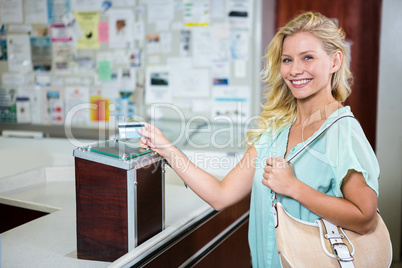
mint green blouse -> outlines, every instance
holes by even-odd
[[[341,185],[344,178],[349,170],[355,170],[363,174],[367,184],[378,194],[379,165],[375,155],[360,125],[356,119],[349,117],[341,119],[332,126],[301,153],[292,160],[295,176],[304,183],[319,191],[329,195],[342,198]],[[257,151],[257,162],[252,189],[250,209],[249,230],[249,243],[252,256],[253,267],[280,267],[279,257],[276,246],[276,236],[271,208],[273,196],[270,189],[262,184],[263,175],[267,157],[284,157],[286,150],[290,125],[288,125],[275,137],[267,130],[255,144]],[[307,209],[295,200],[286,196],[278,195],[278,200],[292,216],[306,221],[313,222],[320,217]],[[352,114],[349,107],[343,107],[333,113],[324,123],[320,130],[339,116],[345,114]],[[300,143],[291,149],[287,158],[291,157],[304,143]],[[306,141],[306,142],[316,135],[319,130]]]

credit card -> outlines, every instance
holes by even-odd
[[[145,131],[145,124],[142,122],[123,122],[118,124],[120,139],[128,139],[139,138],[143,137],[143,136],[139,134],[137,130],[140,129],[144,129]]]

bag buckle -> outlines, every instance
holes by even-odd
[[[350,253],[349,249],[346,244],[342,243],[335,243],[333,245],[332,244],[335,255],[336,255],[338,260],[346,262],[353,261],[353,258]]]
[[[344,235],[340,234],[326,234],[323,236],[327,239],[344,239]]]

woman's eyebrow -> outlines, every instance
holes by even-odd
[[[298,55],[302,55],[310,53],[316,53],[316,51],[312,50],[306,50],[308,51],[304,51],[297,54]],[[282,53],[282,58],[283,56],[287,57],[291,57],[291,56],[285,53]]]

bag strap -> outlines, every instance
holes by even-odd
[[[335,225],[328,221],[324,219],[320,219],[323,224],[325,228],[324,229],[325,233],[324,234],[324,238],[328,239],[332,247],[334,253],[337,257],[338,262],[341,268],[352,268],[354,267],[353,260],[350,250],[348,247],[342,240],[345,236],[339,232],[338,226]]]

